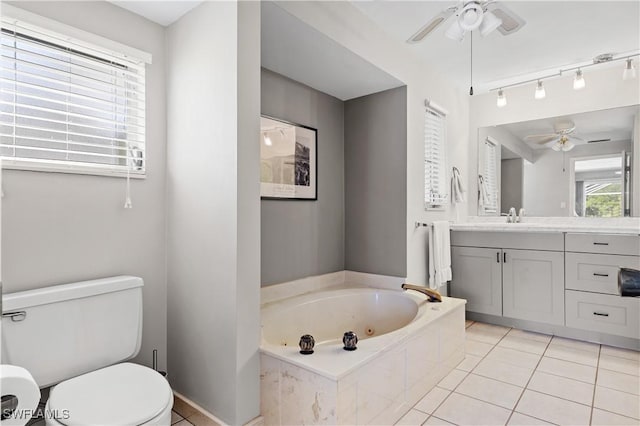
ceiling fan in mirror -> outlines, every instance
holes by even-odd
[[[529,135],[525,137],[525,140],[530,140],[540,145],[545,145],[556,151],[569,151],[574,148],[576,144],[584,144],[588,142],[578,137],[574,134],[576,127],[573,121],[569,120],[561,120],[554,123],[554,133],[534,135]]]
[[[444,34],[448,37],[461,42],[467,32],[478,30],[483,37],[497,29],[503,35],[513,34],[525,25],[526,21],[510,10],[503,3],[496,1],[473,1],[462,1],[445,9],[427,22],[406,41],[410,43],[417,43],[421,41],[452,16],[456,17]]]

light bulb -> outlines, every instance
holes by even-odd
[[[625,67],[623,73],[623,80],[628,80],[635,79],[636,75],[636,71],[632,63],[632,59],[630,58],[628,59],[627,59]]]
[[[546,92],[543,86],[542,81],[538,80],[537,85],[535,92],[535,96],[534,94],[535,99],[542,99],[546,97]]]
[[[579,90],[583,89],[586,85],[582,72],[580,69],[578,69],[575,76],[574,80],[573,85],[574,90]]]
[[[499,89],[498,92],[497,103],[497,107],[501,108],[507,105],[507,100],[505,95],[504,94],[502,89]]]

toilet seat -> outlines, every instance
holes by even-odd
[[[152,369],[132,363],[121,363],[85,374],[62,382],[52,388],[47,405],[47,414],[54,417],[57,423],[67,426],[94,425],[141,425],[162,417],[165,412],[170,412],[173,402],[172,390],[165,378]]]

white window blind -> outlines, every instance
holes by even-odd
[[[4,166],[28,169],[116,175],[144,175],[146,162],[145,143],[145,67],[142,61],[124,56],[118,57],[96,46],[76,42],[68,37],[4,16],[1,22],[0,128],[0,155]]]
[[[425,179],[424,183],[425,205],[425,209],[441,208],[446,204],[448,196],[447,191],[448,188],[446,174],[445,150],[446,132],[445,114],[440,108],[427,107],[425,114],[424,142],[425,156]]]
[[[489,140],[485,140],[484,159],[484,164],[482,176],[486,192],[486,199],[484,202],[484,211],[490,213],[495,213],[498,209],[498,203],[497,196],[498,192],[497,187],[497,145]]]

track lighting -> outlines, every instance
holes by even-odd
[[[636,77],[636,71],[632,63],[632,60],[633,59],[629,58],[626,60],[626,64],[623,73],[623,80],[628,80],[635,79]]]
[[[581,69],[577,69],[575,77],[574,79],[573,86],[574,90],[579,90],[583,89],[586,85]]]
[[[504,94],[503,89],[499,89],[498,92],[497,103],[497,107],[500,108],[501,108],[507,105],[507,100],[505,95]]]
[[[541,80],[538,80],[537,85],[535,92],[535,96],[534,94],[535,99],[544,99],[546,96],[546,92],[544,88]]]

